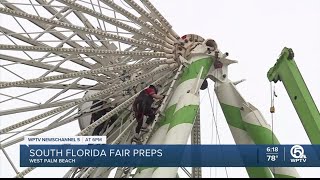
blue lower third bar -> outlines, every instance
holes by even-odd
[[[320,145],[27,145],[20,145],[20,166],[23,167],[320,167]]]

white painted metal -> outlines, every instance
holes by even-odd
[[[159,18],[159,14],[152,5],[145,6],[133,1],[124,6],[122,2],[116,2],[104,0],[94,2],[62,0],[53,1],[37,0],[22,3],[10,0],[2,0],[0,8],[0,16],[12,18],[18,28],[14,28],[8,24],[1,24],[0,29],[0,58],[1,62],[0,67],[6,70],[9,74],[13,74],[21,79],[0,79],[0,94],[5,97],[4,101],[0,101],[0,105],[14,100],[28,103],[1,109],[0,116],[7,117],[14,117],[19,114],[40,111],[22,121],[19,117],[15,122],[0,126],[0,136],[4,137],[0,143],[1,147],[5,149],[22,141],[24,135],[39,135],[66,126],[76,120],[84,118],[90,118],[91,114],[99,110],[81,106],[80,110],[77,106],[87,103],[92,106],[92,100],[99,98],[113,99],[111,104],[116,107],[93,124],[87,124],[78,135],[84,135],[90,132],[101,123],[108,120],[112,115],[122,110],[129,111],[134,95],[143,88],[160,78],[165,91],[170,92],[173,87],[168,88],[166,84],[171,84],[172,76],[177,72],[173,54],[176,35],[163,17]],[[103,134],[111,137],[112,143],[125,143],[132,134],[131,129],[134,123],[132,118],[128,119],[129,124],[122,121],[125,113]],[[113,168],[87,168],[72,168],[64,177],[106,177]],[[41,75],[35,74],[21,75],[10,67],[21,66],[27,70],[42,71]],[[33,87],[34,90],[18,95],[7,92],[8,88],[26,90]],[[17,173],[16,177],[24,177],[35,168],[28,168]],[[53,90],[43,98],[40,94],[49,89]],[[86,91],[96,91],[91,95],[83,97]],[[32,95],[40,98],[31,101],[27,98]],[[44,122],[50,122],[47,126],[40,125]],[[136,77],[137,72],[144,72]],[[147,18],[138,17],[136,13]],[[19,55],[20,51],[25,55]],[[15,162],[8,158],[9,162]]]
[[[15,120],[0,126],[0,145],[18,177],[23,177],[32,172],[36,168],[17,169],[11,158],[16,155],[4,150],[9,147],[18,147],[24,136],[39,135],[50,132],[58,133],[64,127],[78,122],[81,126],[77,129],[73,129],[69,135],[84,135],[91,134],[96,127],[105,122],[109,122],[110,117],[121,112],[119,118],[101,134],[107,137],[107,142],[111,144],[119,144],[130,143],[135,123],[130,106],[137,93],[150,84],[158,85],[166,97],[160,105],[160,112],[169,104],[183,104],[196,99],[190,97],[180,102],[175,93],[176,88],[175,84],[178,77],[186,64],[179,56],[177,49],[183,42],[179,40],[180,36],[175,32],[170,24],[148,0],[135,1],[129,0],[96,0],[92,1],[76,0],[31,0],[22,3],[14,0],[1,0],[0,5],[0,16],[13,21],[0,24],[0,70],[4,70],[10,79],[0,79],[0,98],[5,97],[0,102],[0,118]],[[88,167],[86,168],[71,168],[63,177],[97,177],[106,178],[113,168],[102,168]],[[150,132],[144,136],[145,143],[154,144],[164,141],[168,131],[168,125],[157,128],[157,122],[160,117],[158,113]],[[109,106],[115,107],[92,124],[88,123],[91,119],[92,114]],[[194,94],[203,81],[191,80],[186,83],[181,83],[179,91],[184,92],[184,89],[191,89],[190,84],[195,85]],[[107,105],[96,109],[91,109],[94,100],[108,100]],[[124,167],[130,169],[124,173],[120,168],[117,177],[129,177],[134,168]],[[154,169],[148,169],[145,175],[141,174],[136,176],[150,177]],[[188,125],[188,131],[192,130],[192,125]],[[181,136],[186,137],[187,133]],[[28,113],[32,114],[24,117]],[[128,114],[129,118],[125,119]]]

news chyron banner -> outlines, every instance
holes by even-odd
[[[110,145],[106,144],[106,137],[100,136],[77,136],[73,137],[25,137],[24,144],[20,144],[20,166],[23,167],[320,167],[320,145]]]

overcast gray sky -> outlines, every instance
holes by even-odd
[[[262,1],[248,0],[150,0],[154,5],[172,25],[174,30],[180,35],[189,34],[197,34],[205,38],[215,39],[221,51],[230,53],[229,57],[240,62],[229,66],[229,78],[233,80],[248,79],[236,87],[246,100],[258,108],[271,125],[270,104],[270,87],[266,74],[269,68],[273,66],[283,47],[287,46],[294,50],[296,62],[313,97],[318,107],[320,107],[320,70],[320,0],[266,0]],[[281,82],[276,84],[276,92],[278,96],[275,100],[276,111],[274,121],[274,132],[282,144],[310,144],[302,125]],[[205,97],[201,104],[202,143],[207,144],[212,143],[216,144],[216,133],[212,119],[211,105]],[[222,144],[234,144],[231,134],[213,92],[213,83],[210,83],[210,92],[216,106],[218,133]],[[28,177],[44,176],[49,177],[61,177],[65,170],[58,168],[53,172],[48,168],[39,168]],[[204,168],[204,177],[226,177],[225,168],[212,168],[210,173],[209,168]],[[319,177],[319,168],[296,168],[302,177]],[[1,177],[12,177],[14,173],[1,153]],[[244,168],[227,168],[229,177],[247,177]],[[201,91],[201,97],[208,95],[208,90]],[[12,152],[18,153],[18,149],[7,149]],[[1,18],[0,22],[5,22]]]

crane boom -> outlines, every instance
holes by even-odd
[[[289,96],[302,123],[307,134],[312,144],[320,144],[320,114],[314,101],[299,70],[294,59],[294,54],[292,49],[285,47],[275,65],[268,71],[267,76],[270,82],[282,81]]]

